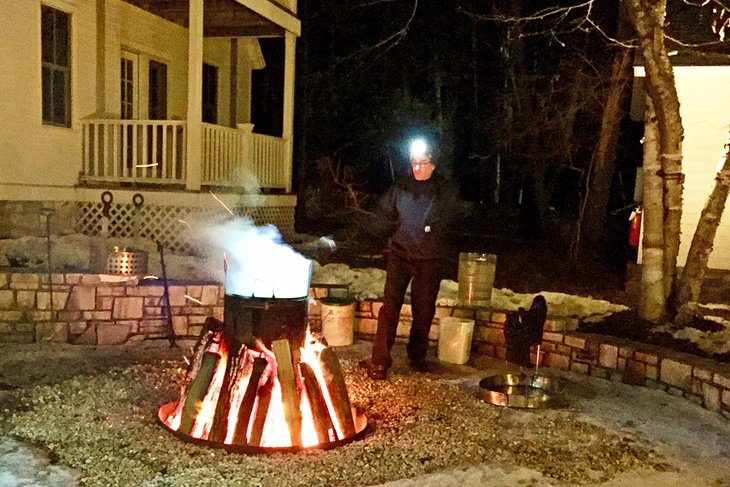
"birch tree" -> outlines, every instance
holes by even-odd
[[[641,289],[641,298],[639,302],[639,315],[646,320],[657,322],[664,316],[666,307],[666,298],[664,292],[664,275],[663,271],[664,255],[664,218],[663,191],[664,187],[661,175],[661,164],[659,158],[659,136],[655,110],[651,98],[647,96],[646,104],[643,149],[643,226]]]
[[[663,221],[663,257],[662,268],[664,298],[669,298],[675,284],[680,236],[680,223],[682,211],[682,193],[683,185],[682,162],[682,145],[683,131],[674,76],[665,42],[665,34],[666,0],[626,0],[627,11],[638,38],[638,49],[642,56],[646,74],[645,87],[655,111],[657,128],[659,155],[663,192],[663,215],[651,213],[645,216],[645,224],[653,226],[657,223],[649,219],[662,217]],[[658,261],[651,259],[642,265],[642,286],[653,281],[657,271]],[[641,300],[649,299],[649,290],[642,287]],[[640,317],[654,321],[660,319],[652,314]],[[639,310],[646,310],[652,307],[641,305]],[[654,240],[650,245],[657,245]]]

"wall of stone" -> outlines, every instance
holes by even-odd
[[[0,239],[15,239],[28,236],[43,237],[47,236],[46,216],[42,213],[47,210],[52,210],[53,214],[50,219],[50,235],[67,235],[75,232],[75,218],[76,204],[72,202],[48,201],[0,201]]]
[[[540,351],[541,366],[571,371],[608,380],[663,390],[670,394],[683,397],[708,409],[720,413],[730,420],[730,365],[717,362],[663,348],[623,340],[613,337],[578,333],[578,319],[550,316],[545,324]],[[430,338],[437,341],[439,328],[438,320],[445,316],[456,316],[476,320],[471,352],[474,355],[486,356],[505,359],[504,325],[507,314],[504,310],[492,310],[480,308],[437,307],[436,318],[432,327]],[[360,336],[371,339],[375,332],[378,312],[383,303],[377,302],[361,302],[357,315]],[[406,305],[396,335],[401,339],[407,338],[411,320],[410,307]],[[537,349],[533,346],[531,355],[534,364]]]
[[[135,277],[88,274],[55,274],[51,276],[33,273],[0,272],[0,342],[34,343],[48,341],[92,345],[114,345],[169,336],[163,297],[164,288],[160,282],[141,282]],[[571,371],[608,380],[659,389],[684,398],[730,418],[730,365],[716,362],[670,350],[604,336],[579,333],[577,319],[550,316],[545,325],[540,358],[542,366]],[[207,316],[223,319],[224,290],[221,285],[196,283],[186,284],[170,283],[169,291],[173,328],[177,338],[196,339]],[[438,306],[429,339],[437,343],[441,318],[452,316],[475,320],[475,327],[471,350],[472,355],[505,358],[504,324],[507,314],[504,310]],[[371,340],[376,331],[378,314],[383,302],[363,301],[358,303],[355,315],[355,332],[361,338]],[[314,332],[321,326],[321,307],[317,300],[329,295],[331,288],[312,288],[310,294],[309,321]],[[404,305],[397,331],[398,340],[406,340],[412,321],[410,305]]]
[[[164,287],[158,280],[153,283],[140,283],[137,277],[110,276],[91,274],[51,274],[52,287],[47,274],[9,272],[0,274],[0,342],[30,343],[48,341],[90,345],[113,345],[168,336],[168,325],[163,298]],[[197,337],[206,318],[212,316],[223,319],[223,292],[221,286],[213,284],[193,284],[181,285],[172,283],[169,287],[169,293],[174,332],[179,337]]]

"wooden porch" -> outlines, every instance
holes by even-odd
[[[251,193],[258,189],[267,189],[285,193],[291,193],[295,54],[296,38],[302,29],[296,14],[298,0],[122,0],[184,28],[188,31],[187,67],[187,111],[182,120],[157,120],[145,113],[139,118],[126,116],[118,118],[88,118],[80,121],[82,132],[82,166],[79,181],[84,185],[125,186],[131,184],[140,184],[167,189],[183,187],[187,192],[199,192],[202,187],[233,188],[240,192]],[[203,82],[202,75],[204,38],[226,38],[232,42],[243,37],[282,37],[284,41],[284,56],[282,124],[281,137],[254,134],[252,125],[234,117],[227,126],[203,122]],[[116,113],[106,106],[104,96],[99,96],[97,114]],[[236,69],[233,61],[228,80],[236,79]],[[103,94],[107,88],[100,78],[97,92]],[[97,18],[104,18],[107,14],[102,2]],[[237,52],[238,46],[232,44],[230,52]],[[232,95],[231,105],[236,106],[236,98]]]

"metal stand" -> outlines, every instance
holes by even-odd
[[[175,346],[175,335],[170,304],[168,283],[166,273],[166,268],[164,258],[164,252],[162,244],[156,240],[157,248],[160,254],[160,260],[163,284],[163,289],[164,289],[162,298],[164,301],[164,305],[167,319],[168,329],[168,338],[171,348]]]
[[[54,321],[53,289],[52,274],[52,265],[51,256],[52,250],[51,243],[50,220],[51,216],[56,213],[53,208],[43,208],[40,213],[46,217],[46,229],[47,251],[47,270],[49,283],[49,299],[50,321],[52,325]]]

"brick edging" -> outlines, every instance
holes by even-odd
[[[52,291],[47,274],[12,272],[0,273],[0,342],[32,343],[45,341],[97,345],[114,345],[167,336],[166,314],[162,304],[163,286],[159,284],[140,284],[136,278],[110,280],[96,274],[52,274]],[[730,418],[730,365],[663,348],[611,337],[577,332],[578,319],[550,316],[545,325],[541,346],[542,362],[545,366],[571,371],[609,380],[659,389],[684,398]],[[223,319],[224,290],[221,285],[209,283],[171,284],[169,288],[174,330],[177,337],[196,339],[207,316]],[[475,320],[472,344],[472,354],[505,359],[504,323],[507,315],[505,310],[451,306],[438,306],[429,339],[438,340],[441,317],[453,316]],[[358,301],[354,319],[354,331],[364,339],[374,336],[382,301]],[[321,323],[321,310],[318,299],[328,295],[328,288],[311,288],[310,295],[309,321],[314,331]],[[400,338],[408,337],[412,308],[407,304],[403,307],[397,334]]]
[[[578,332],[578,319],[550,316],[544,328],[541,350],[541,362],[544,366],[570,371],[608,380],[662,390],[672,395],[679,396],[730,419],[730,365],[660,347],[608,336]],[[504,323],[508,311],[482,308],[448,307],[439,306],[437,310],[429,339],[436,341],[438,337],[440,317],[455,316],[476,320],[472,344],[472,354],[505,359]],[[382,303],[375,301],[364,301],[359,303],[356,315],[356,329],[362,338],[372,339],[377,323],[377,315]],[[397,336],[403,338],[408,336],[411,317],[409,304],[403,306]],[[534,364],[536,346],[531,353]]]

